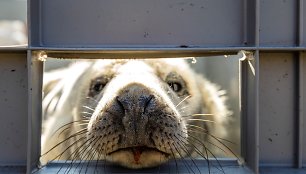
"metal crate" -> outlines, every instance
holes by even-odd
[[[170,0],[135,0],[131,1],[117,0],[108,1],[104,0],[85,1],[81,0],[28,0],[28,29],[29,39],[28,46],[20,47],[0,47],[0,173],[29,173],[36,167],[40,154],[41,94],[43,62],[38,59],[42,50],[50,57],[64,58],[139,57],[149,57],[153,58],[164,57],[203,56],[216,55],[235,54],[242,49],[253,53],[253,59],[246,59],[241,62],[241,81],[242,153],[247,167],[242,166],[228,173],[242,172],[249,173],[248,167],[256,173],[306,173],[306,159],[306,117],[305,109],[306,71],[306,2],[302,0]]]

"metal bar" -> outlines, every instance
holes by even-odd
[[[304,99],[303,95],[304,85],[303,76],[304,71],[303,67],[304,67],[303,53],[299,51],[298,57],[299,55],[298,63],[299,67],[298,68],[298,107],[299,107],[298,112],[298,120],[297,124],[298,128],[297,136],[298,134],[297,141],[297,167],[302,169],[303,165],[303,126],[304,108],[303,110],[304,104]],[[303,1],[305,0],[299,0],[297,5],[298,11],[298,46],[302,46],[303,42]]]
[[[303,126],[304,108],[303,110],[304,104],[304,85],[303,76],[304,68],[303,70],[304,65],[303,54],[301,51],[299,54],[299,62],[298,60],[299,67],[298,74],[299,72],[298,91],[298,103],[299,101],[298,108],[299,106],[298,113],[298,120],[297,124],[298,128],[297,146],[298,147],[297,154],[297,167],[302,169],[303,165]]]
[[[259,72],[259,49],[258,49],[257,49],[255,53],[255,73],[256,71],[255,80],[255,87],[254,96],[255,103],[254,107],[255,111],[254,117],[255,116],[254,130],[255,134],[255,145],[254,151],[255,149],[254,158],[254,163],[255,161],[254,167],[255,167],[254,171],[255,173],[259,173]],[[255,16],[255,45],[257,48],[259,48],[260,42],[260,0],[256,0],[255,9],[256,7]]]
[[[32,165],[32,116],[33,112],[32,101],[32,91],[30,90],[32,87],[32,77],[31,58],[31,51],[28,51],[27,54],[27,70],[28,82],[27,86],[28,96],[28,104],[27,102],[28,108],[28,118],[27,143],[27,166],[26,173],[29,174],[31,173]]]
[[[28,49],[34,50],[59,51],[100,51],[98,52],[107,51],[159,51],[210,51],[230,51],[228,52],[245,50],[248,51],[257,51],[255,50],[264,51],[306,51],[306,46],[283,46],[281,47],[277,46],[273,47],[271,46],[245,47],[203,47],[199,46],[186,48],[171,47],[167,46],[163,47],[162,46],[158,47],[146,47],[142,46],[142,47],[102,47],[96,48],[98,47],[92,48],[79,48],[59,47],[31,47]]]
[[[257,47],[256,49],[260,51],[306,51],[306,47]]]
[[[31,2],[33,1],[29,0],[27,2],[27,29],[28,45],[31,45],[32,36],[31,23],[32,22],[31,17],[31,10],[30,6],[31,8]]]
[[[261,46],[255,47],[199,47],[201,46],[186,48],[178,48],[162,47],[138,47],[130,48],[120,47],[114,48],[110,47],[90,48],[81,48],[59,47],[30,47],[32,46],[27,47],[26,45],[19,45],[17,46],[0,46],[0,51],[17,51],[19,50],[24,51],[29,50],[38,51],[36,50],[45,51],[52,51],[56,52],[61,51],[78,51],[82,52],[86,51],[91,52],[114,52],[135,51],[140,51],[144,52],[144,51],[148,52],[153,51],[176,51],[185,52],[183,51],[192,52],[196,52],[200,51],[207,52],[217,52],[215,51],[221,52],[219,51],[226,52],[237,52],[242,50],[251,51],[257,51],[255,50],[264,51],[306,51],[306,46],[286,47],[270,47],[272,46],[266,47]]]
[[[211,56],[230,55],[235,55],[239,52],[238,51],[234,52],[199,52],[191,51],[193,52],[187,51],[188,52],[166,51],[167,52],[161,51],[156,52],[144,51],[145,52],[139,51],[130,51],[132,52],[127,51],[124,51],[120,52],[95,52],[91,53],[87,52],[69,52],[71,53],[63,52],[46,52],[48,57],[57,58],[76,58],[91,59],[112,58],[167,58],[188,57],[202,57]]]
[[[13,52],[18,51],[23,51],[23,52],[28,50],[27,46],[25,45],[19,45],[17,46],[0,46],[0,51],[3,52],[11,52],[15,51]]]
[[[28,120],[27,141],[27,160],[26,173],[29,174],[31,173],[32,167],[31,165],[32,161],[32,129],[31,131],[32,123],[32,117],[31,119],[32,113],[32,99],[31,95],[32,91],[29,90],[32,83],[31,66],[30,68],[31,62],[31,51],[30,51],[28,46],[23,47],[25,48],[18,48],[21,49],[26,49],[27,51],[27,72],[28,80],[27,84],[28,98],[28,102],[27,104],[28,108],[28,112],[27,116],[28,116],[27,122]],[[29,0],[28,2],[27,0],[27,25],[28,45],[31,45],[32,32],[31,27],[31,2],[33,2]],[[13,47],[10,49],[14,50],[19,49]],[[7,48],[2,48],[5,49]],[[1,47],[0,49],[1,51]]]
[[[41,50],[60,51],[238,51],[246,49],[249,50],[255,50],[258,48],[256,47],[207,47],[203,46],[176,47],[172,47],[165,45],[161,45],[153,47],[140,45],[138,46],[129,47],[127,46],[115,46],[113,47],[109,46],[95,47],[91,47],[83,48],[85,47],[79,48],[73,47],[31,47],[28,49],[35,50]],[[306,50],[306,47],[303,48]]]
[[[304,31],[303,27],[304,23],[303,15],[304,11],[303,12],[304,8],[303,10],[304,5],[303,7],[304,0],[299,0],[298,5],[299,11],[298,9],[299,14],[299,18],[298,16],[299,22],[298,27],[299,29],[298,34],[299,32],[298,45],[301,46],[303,45],[303,39]]]
[[[241,146],[241,155],[243,158],[247,158],[249,153],[248,152],[247,142],[248,136],[247,136],[248,131],[247,113],[247,98],[248,100],[247,93],[247,70],[246,61],[239,60],[239,100],[240,114],[241,128],[240,126]]]
[[[254,145],[255,149],[255,158],[255,173],[259,173],[259,108],[260,110],[259,105],[259,68],[259,51],[258,49],[255,53],[255,73],[256,71],[255,80],[255,89],[254,93],[255,93],[254,99],[255,104],[254,106],[255,112],[254,116],[255,116],[254,130],[255,134],[255,142],[256,144]]]

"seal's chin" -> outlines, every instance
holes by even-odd
[[[121,148],[107,154],[107,159],[113,162],[120,164],[129,168],[140,168],[151,167],[156,166],[169,160],[169,159],[171,155],[170,154],[154,148],[143,146],[137,146],[135,147]]]

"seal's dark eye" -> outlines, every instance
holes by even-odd
[[[95,92],[100,92],[103,88],[104,86],[105,85],[100,82],[96,82],[98,83],[94,84],[93,88]]]
[[[93,97],[94,97],[99,94],[101,93],[101,92],[106,86],[110,79],[109,77],[101,76],[103,77],[99,77],[91,81],[90,87],[89,90],[88,96]]]
[[[180,92],[182,89],[182,85],[180,83],[176,82],[168,82],[168,85],[172,88],[174,92]]]

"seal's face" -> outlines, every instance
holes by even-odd
[[[208,146],[215,143],[208,138],[221,142],[214,135],[215,131],[224,138],[224,128],[222,124],[225,116],[228,112],[224,103],[224,99],[220,94],[214,84],[211,83],[191,70],[187,63],[182,59],[147,59],[145,60],[99,60],[80,62],[65,69],[49,73],[44,76],[44,90],[45,94],[43,102],[45,123],[43,127],[42,142],[43,162],[57,158],[68,160],[108,160],[132,168],[152,167],[172,159],[182,158],[194,154],[207,159],[211,151]],[[214,124],[205,124],[208,122],[214,122]]]
[[[87,138],[91,143],[96,152],[104,156],[109,160],[133,168],[139,168],[153,166],[164,162],[169,159],[183,157],[189,149],[185,147],[188,135],[184,116],[189,115],[195,110],[199,108],[199,103],[191,103],[193,98],[197,98],[192,93],[197,92],[189,89],[193,82],[191,81],[186,82],[182,74],[186,65],[181,61],[173,64],[173,60],[163,60],[161,65],[152,60],[112,61],[105,61],[97,62],[93,67],[89,77],[91,77],[87,92],[87,99],[81,106],[89,107],[94,111],[91,115],[87,116],[89,120]],[[167,64],[167,68],[160,66]],[[176,66],[179,62],[182,66]],[[186,108],[187,105],[191,107]]]

